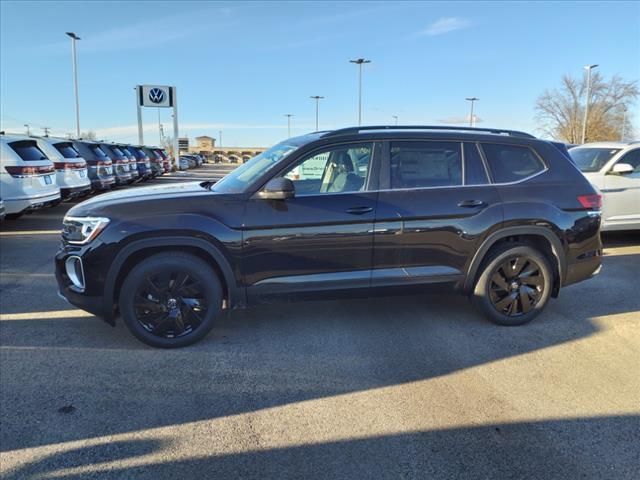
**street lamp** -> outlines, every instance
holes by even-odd
[[[395,126],[398,126],[398,118],[400,118],[396,115],[393,115],[392,118],[394,118],[395,124]]]
[[[625,105],[623,105],[623,116],[621,132],[621,136],[620,141],[624,141],[626,130],[626,122],[627,106]]]
[[[72,58],[73,64],[74,86],[75,99],[76,113],[76,137],[79,138],[80,136],[79,105],[78,89],[77,72],[76,47],[76,41],[81,39],[75,33],[71,32],[65,32],[71,38],[72,44]]]
[[[288,137],[289,139],[291,136],[291,117],[295,116],[292,114],[285,114],[285,115],[287,118]]]
[[[315,111],[316,117],[316,122],[315,131],[317,131],[319,130],[318,125],[319,105],[319,101],[320,99],[324,99],[326,97],[320,96],[310,96],[311,99],[315,99],[316,103],[316,113]]]
[[[582,135],[582,144],[584,144],[586,140],[587,127],[588,115],[589,102],[590,98],[591,70],[594,68],[598,67],[598,64],[587,65],[587,66],[583,67],[587,72],[587,79],[586,92],[585,107],[583,124]]]
[[[468,97],[470,98],[466,98],[466,100],[471,102],[470,113],[469,127],[473,127],[475,126],[474,109],[474,102],[479,100],[479,98],[475,97]]]
[[[222,145],[222,130],[219,130],[219,146],[221,149]]]
[[[362,65],[366,63],[370,63],[372,61],[361,58],[354,60],[350,60],[350,63],[358,64],[359,70],[359,77],[358,98],[358,125],[361,126],[362,110]]]
[[[26,128],[26,135],[29,136],[30,136],[30,125],[28,124],[24,124],[24,125]]]

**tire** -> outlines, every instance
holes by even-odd
[[[154,347],[167,348],[183,347],[194,343],[206,336],[214,325],[215,320],[222,310],[223,292],[220,280],[211,267],[203,260],[195,256],[179,252],[167,252],[147,258],[134,267],[123,281],[119,302],[122,319],[134,336],[143,342]]]
[[[494,251],[483,261],[474,289],[472,298],[473,302],[489,320],[496,324],[506,326],[513,326],[522,325],[531,321],[543,311],[549,299],[553,284],[554,277],[549,261],[544,254],[527,244],[515,243],[509,243],[499,247]]]

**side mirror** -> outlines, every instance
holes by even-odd
[[[283,200],[295,197],[295,187],[293,183],[290,179],[283,177],[277,177],[272,179],[266,184],[262,190],[258,192],[257,196],[262,199],[277,200]]]
[[[616,163],[611,171],[611,174],[623,175],[633,173],[635,168],[631,165],[626,163],[617,163],[617,165]]]

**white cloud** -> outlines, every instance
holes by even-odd
[[[418,33],[419,36],[435,36],[444,34],[469,27],[471,23],[468,19],[457,17],[442,17],[431,24],[425,29]]]

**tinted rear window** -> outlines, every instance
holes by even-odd
[[[97,157],[102,158],[106,160],[108,157],[102,149],[97,145],[90,145],[89,148]]]
[[[53,145],[61,155],[65,158],[76,158],[80,157],[78,152],[71,143],[58,143]]]
[[[22,160],[27,161],[47,160],[46,156],[36,145],[36,141],[20,141],[9,143],[9,145],[18,155]]]
[[[489,183],[484,165],[476,144],[474,143],[465,143],[464,146],[465,170],[465,185],[484,185]]]
[[[462,185],[462,173],[461,144],[457,142],[417,141],[391,142],[391,155],[390,159],[391,177],[391,188],[418,188]]]
[[[529,147],[501,144],[486,143],[481,145],[495,183],[506,183],[513,182],[524,179],[544,170],[545,166],[537,155]]]

